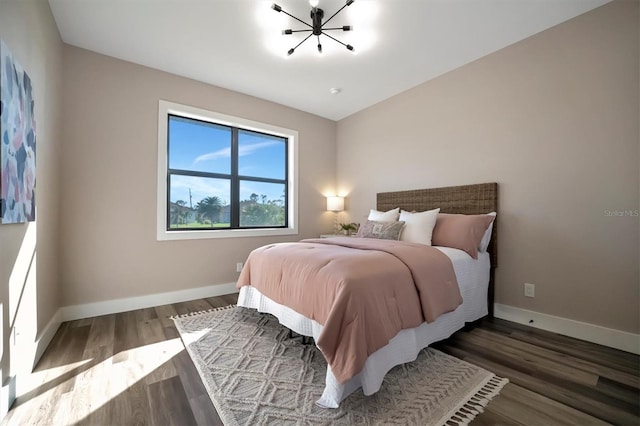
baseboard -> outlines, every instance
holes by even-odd
[[[16,378],[17,377],[13,376],[8,378],[2,386],[0,393],[0,421],[3,421],[8,413],[16,398]]]
[[[44,353],[49,344],[52,340],[61,324],[63,321],[63,316],[62,309],[58,309],[37,338],[35,342],[35,350],[34,359],[33,363],[32,368],[36,368],[35,367]]]
[[[134,310],[204,298],[218,296],[237,292],[235,283],[222,284],[195,288],[170,292],[160,293],[134,297],[109,300],[105,301],[78,305],[67,306],[62,308],[62,321],[68,321]]]
[[[582,322],[510,306],[495,303],[494,306],[494,317],[526,325],[602,345],[636,354],[640,354],[640,335]]]

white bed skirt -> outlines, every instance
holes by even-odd
[[[342,400],[361,387],[365,395],[371,395],[379,390],[386,374],[394,366],[415,360],[420,351],[432,343],[445,339],[464,326],[466,322],[472,322],[488,314],[487,293],[489,278],[489,257],[487,253],[480,253],[477,262],[470,258],[467,254],[455,249],[441,248],[452,260],[464,302],[456,310],[440,316],[435,322],[422,324],[415,328],[402,330],[386,345],[369,356],[361,372],[345,383],[339,383],[328,366],[325,381],[325,388],[321,397],[316,403],[323,408],[337,408]],[[238,305],[274,315],[281,324],[301,335],[313,337],[316,342],[323,329],[322,325],[301,315],[293,310],[270,299],[251,286],[245,286],[240,289]]]

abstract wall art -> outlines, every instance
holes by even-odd
[[[0,223],[21,223],[35,220],[36,153],[36,128],[34,112],[34,95],[31,80],[28,75],[16,60],[4,42],[0,41],[0,198]]]

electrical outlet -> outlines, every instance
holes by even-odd
[[[243,268],[243,262],[238,262],[236,265],[236,270],[237,272],[241,272]]]
[[[527,283],[525,283],[524,286],[524,293],[525,297],[529,297],[534,298],[535,296],[535,284]]]

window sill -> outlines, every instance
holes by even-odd
[[[271,229],[268,228],[264,229],[245,229],[223,230],[207,230],[185,231],[173,231],[159,230],[157,236],[157,241],[185,240],[229,238],[256,237],[293,235],[297,235],[299,231],[295,228],[275,228]]]

